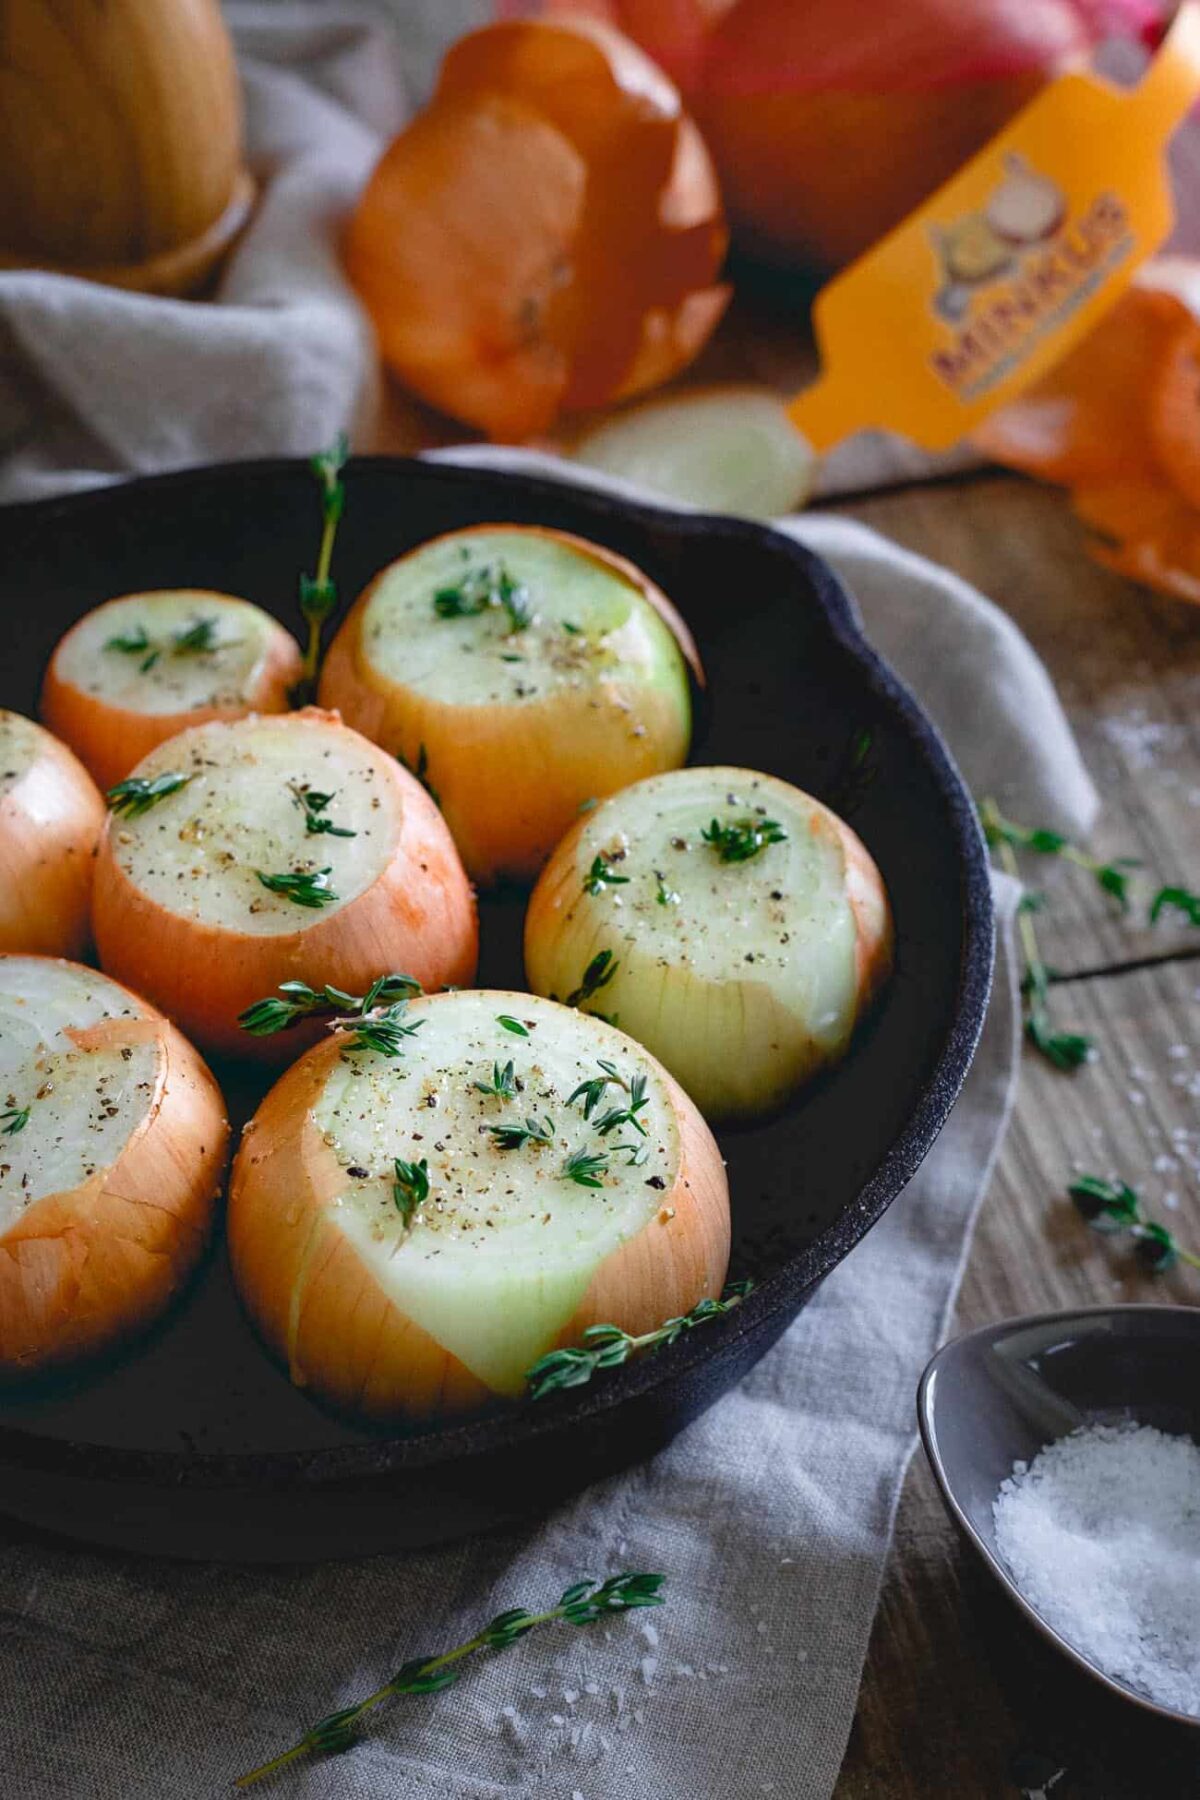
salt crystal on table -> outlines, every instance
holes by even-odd
[[[1051,1627],[1098,1668],[1165,1707],[1200,1718],[1200,1448],[1187,1437],[1168,1435],[1149,1425],[1085,1426],[1043,1449],[1028,1465],[1018,1462],[993,1505],[998,1554],[1022,1595]]]

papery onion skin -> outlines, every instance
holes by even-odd
[[[268,1348],[287,1365],[293,1380],[340,1410],[379,1422],[441,1420],[471,1414],[515,1396],[496,1392],[394,1304],[358,1252],[333,1221],[340,1168],[312,1113],[339,1052],[327,1043],[309,1052],[277,1082],[246,1131],[231,1177],[228,1223],[230,1257],[241,1300]],[[730,1233],[728,1188],[720,1153],[704,1121],[677,1083],[663,1072],[680,1139],[679,1173],[641,1229],[599,1263],[582,1298],[545,1349],[578,1342],[590,1324],[614,1323],[633,1333],[646,1332],[722,1290],[728,1266]],[[545,1015],[546,1007],[526,994],[496,991],[485,998],[495,1012]],[[622,1034],[606,1030],[602,1050],[622,1054]],[[413,1002],[411,1017],[442,1001],[434,996]]]
[[[93,915],[97,950],[104,970],[153,998],[206,1052],[277,1066],[292,1059],[325,1030],[320,1022],[308,1022],[270,1036],[256,1037],[238,1028],[238,1015],[292,978],[361,995],[381,973],[404,972],[428,988],[471,983],[478,958],[478,928],[473,893],[443,818],[420,784],[385,752],[363,742],[362,747],[381,782],[401,791],[401,833],[385,868],[365,891],[328,915],[297,908],[297,930],[260,937],[176,915],[141,890],[122,869],[113,852],[113,833],[121,823],[111,818],[101,840],[96,873]],[[312,707],[292,716],[299,726],[344,728],[337,717]]]
[[[256,607],[265,628],[263,650],[252,681],[241,700],[234,704],[193,707],[185,711],[147,714],[109,703],[61,676],[59,654],[72,634],[89,625],[110,601],[82,617],[59,642],[45,675],[38,711],[47,727],[73,750],[102,790],[124,779],[150,751],[182,730],[213,720],[230,720],[256,713],[280,713],[289,710],[291,691],[303,673],[298,642],[284,626]],[[199,598],[218,604],[238,597],[197,592]]]
[[[406,385],[431,404],[501,440],[521,439],[548,428],[562,407],[592,407],[642,391],[678,372],[699,351],[727,305],[730,290],[717,280],[727,241],[719,191],[708,153],[669,79],[621,34],[585,21],[516,21],[489,26],[460,40],[448,53],[432,103],[389,148],[370,181],[348,228],[343,251],[348,272],[373,317],[384,358]]]
[[[616,963],[616,974],[584,1007],[615,1020],[672,1071],[712,1123],[741,1123],[768,1116],[786,1106],[811,1077],[846,1053],[855,1025],[871,1007],[892,971],[895,925],[879,869],[855,832],[823,804],[774,778],[747,770],[690,768],[622,792],[578,822],[559,845],[530,896],[524,935],[526,974],[533,992],[562,997],[573,991],[592,959],[607,949]],[[763,803],[794,832],[806,829],[836,849],[842,863],[842,895],[853,919],[852,1004],[832,1023],[809,1020],[788,1001],[777,981],[744,965],[746,949],[762,950],[757,941],[728,938],[729,966],[716,975],[670,964],[662,955],[639,953],[637,927],[624,923],[613,896],[626,908],[625,887],[587,894],[582,879],[601,840],[619,837],[622,809],[643,792],[661,791],[676,780],[715,775],[712,812],[730,811],[719,800],[730,784],[758,782]],[[806,816],[799,826],[785,808],[800,803]],[[632,879],[635,866],[626,860],[615,867]],[[688,854],[711,856],[698,841]]]
[[[37,738],[37,756],[0,796],[0,951],[71,957],[82,956],[91,940],[90,911],[95,852],[106,815],[103,799],[83,766],[65,745],[33,721],[21,721]]]
[[[372,666],[364,632],[365,615],[377,588],[391,571],[384,569],[353,605],[326,655],[319,690],[321,705],[338,709],[347,723],[415,768],[425,759],[441,806],[470,875],[481,884],[533,880],[585,802],[685,760],[690,739],[690,703],[682,671],[676,696],[642,685],[635,694],[640,735],[629,735],[626,696],[610,696],[598,708],[594,691],[586,686],[518,705],[465,706],[441,702],[389,680]],[[548,528],[487,525],[475,530],[536,536],[568,546],[633,587],[667,626],[696,687],[704,687],[703,671],[692,635],[668,597],[631,562],[587,540]],[[470,532],[456,532],[445,537],[468,540]]]
[[[131,992],[128,999],[137,1017],[109,1020],[91,1030],[92,1041],[132,1042],[151,1033],[162,1048],[151,1106],[115,1161],[72,1190],[48,1195],[34,1203],[0,1238],[0,1380],[11,1381],[112,1351],[150,1326],[169,1306],[197,1264],[209,1238],[229,1148],[229,1130],[220,1089],[197,1052],[167,1019]]]

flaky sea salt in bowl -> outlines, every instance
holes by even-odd
[[[1109,1690],[1147,1710],[1195,1728],[1200,1717],[1200,1310],[1139,1305],[1010,1320],[970,1334],[939,1350],[921,1380],[917,1410],[925,1447],[949,1513],[1038,1631]]]

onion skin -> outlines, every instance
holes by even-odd
[[[73,632],[93,617],[97,607],[67,633],[56,648],[44,678],[39,710],[47,727],[73,750],[103,791],[122,781],[151,750],[184,729],[215,720],[232,720],[256,713],[282,713],[290,709],[289,693],[302,674],[301,651],[290,631],[264,613],[271,626],[254,679],[239,705],[209,706],[163,714],[148,714],[113,705],[62,678],[58,669],[58,654]],[[231,596],[214,595],[219,601]]]
[[[278,1066],[324,1032],[318,1020],[267,1037],[255,1037],[238,1028],[238,1015],[291,978],[362,994],[378,975],[391,971],[407,973],[426,987],[465,986],[473,980],[478,956],[478,928],[473,894],[443,818],[420,784],[390,757],[366,744],[380,781],[401,789],[403,810],[399,837],[389,863],[364,892],[326,916],[310,913],[297,931],[260,937],[178,916],[140,890],[120,866],[113,852],[111,817],[100,841],[92,916],[101,968],[137,990],[149,995],[208,1052]],[[294,716],[325,726],[332,720],[315,708]]]
[[[658,692],[638,692],[643,736],[631,741],[625,719],[613,709],[597,713],[586,688],[557,694],[535,704],[466,706],[429,699],[382,676],[371,664],[362,633],[366,612],[387,568],[370,583],[349,612],[326,654],[319,690],[320,705],[340,711],[346,722],[414,768],[424,746],[443,812],[471,877],[483,885],[505,877],[532,881],[561,837],[578,815],[580,804],[683,762],[690,740],[690,723]],[[633,584],[670,630],[697,686],[703,689],[704,674],[692,634],[666,595],[630,561],[575,535],[546,528],[494,525],[475,529],[553,538]]]
[[[144,1330],[165,1311],[198,1262],[208,1239],[228,1154],[229,1129],[219,1088],[198,1054],[171,1023],[131,993],[139,1018],[107,1020],[76,1035],[78,1046],[135,1042],[153,1035],[162,1047],[151,1106],[114,1163],[72,1190],[49,1195],[32,1205],[0,1239],[0,1379],[11,1380],[109,1351]]]
[[[501,440],[519,440],[548,429],[561,409],[597,406],[638,392],[677,373],[699,352],[728,304],[730,289],[717,281],[727,242],[719,188],[707,149],[670,79],[622,34],[587,20],[513,20],[492,24],[462,38],[448,51],[432,101],[384,153],[351,219],[343,246],[347,271],[373,318],[384,359],[410,390],[429,403]]]
[[[683,968],[647,972],[638,989],[648,999],[654,986],[676,998],[678,1019],[663,1029],[669,1011],[661,1002],[653,1008],[655,1029],[646,1029],[645,1047],[679,1075],[711,1123],[746,1123],[784,1109],[804,1082],[834,1058],[801,1016],[784,1004],[769,983],[744,977],[732,957],[727,981],[698,976]],[[581,878],[578,842],[598,817],[581,818],[560,843],[533,890],[526,915],[524,939],[525,968],[532,991],[544,995],[569,992],[590,959],[601,949],[613,947],[614,934],[580,924]],[[875,1001],[894,967],[894,928],[889,902],[878,867],[855,832],[826,806],[805,794],[812,832],[834,836],[843,858],[846,897],[854,920],[855,1021],[861,1019]],[[623,1028],[637,1039],[640,1021],[616,987],[607,987],[597,1003],[602,1010],[615,1010]],[[721,770],[729,777],[753,775],[751,771]],[[736,1047],[739,1036],[750,1048],[740,1057]],[[761,1045],[775,1045],[774,1055],[762,1057]],[[673,1028],[684,1033],[677,1043],[670,1040]],[[629,953],[617,948],[618,966]],[[705,1054],[710,1038],[715,1055]]]
[[[394,1304],[330,1215],[342,1176],[312,1113],[339,1050],[328,1042],[312,1050],[283,1075],[246,1129],[230,1180],[228,1242],[235,1282],[247,1313],[270,1350],[286,1363],[292,1380],[339,1410],[380,1422],[443,1420],[479,1411],[502,1398]],[[632,1332],[645,1332],[722,1290],[728,1264],[730,1233],[727,1182],[719,1151],[698,1111],[670,1076],[665,1077],[681,1139],[678,1178],[646,1225],[599,1264],[579,1304],[547,1349],[578,1342],[589,1324],[615,1323]],[[497,1009],[529,1006],[528,995],[496,993]],[[411,1018],[437,999],[413,1001]]]
[[[84,767],[66,746],[39,726],[29,723],[40,744],[37,756],[0,798],[0,951],[76,958],[84,953],[91,939],[90,914],[95,851],[106,817],[105,803]]]

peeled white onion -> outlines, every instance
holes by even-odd
[[[812,493],[817,463],[810,445],[791,421],[781,398],[765,390],[733,386],[708,389],[652,400],[620,413],[589,432],[573,449],[576,460],[669,499],[704,510],[757,518],[775,517],[802,508]]]
[[[41,726],[19,714],[0,710],[0,951],[73,956],[82,955],[90,941],[90,908],[95,852],[105,817],[104,801],[85,769],[68,749]]]
[[[691,767],[626,788],[583,817],[559,846],[531,896],[525,927],[525,968],[532,989],[610,1016],[668,1067],[710,1120],[751,1119],[781,1106],[813,1073],[844,1056],[856,1024],[890,971],[893,922],[880,873],[856,834],[818,801],[777,778],[738,767]],[[755,834],[762,840],[744,860],[722,860],[720,847],[704,839],[713,827]],[[605,984],[580,995],[590,968]]]
[[[362,995],[379,974],[403,971],[428,989],[472,980],[478,951],[474,898],[445,822],[420,784],[392,758],[326,712],[309,710],[200,725],[164,743],[138,765],[133,779],[148,782],[176,776],[183,784],[138,816],[111,815],[101,842],[95,880],[94,925],[101,966],[153,1000],[206,1050],[276,1062],[294,1057],[319,1027],[265,1037],[250,1037],[238,1026],[238,1015],[291,979]],[[305,794],[322,802],[311,813]]]
[[[144,1328],[166,1308],[198,1259],[208,1236],[227,1151],[228,1131],[221,1094],[204,1064],[171,1023],[129,991],[91,969],[54,959],[0,955],[0,1375],[10,1378],[106,1351]]]
[[[378,574],[349,613],[326,656],[320,687],[320,701],[421,774],[436,795],[469,872],[475,880],[533,879],[584,802],[685,760],[692,726],[687,664],[701,678],[694,645],[684,624],[661,591],[629,562],[587,541],[549,529],[493,525],[452,533],[420,546]],[[515,595],[511,611],[498,601],[502,591]]]
[[[641,1333],[721,1292],[729,1251],[728,1192],[720,1154],[704,1122],[675,1082],[641,1047],[603,1022],[523,993],[464,991],[414,1000],[405,1018],[418,1029],[395,1058],[326,1041],[286,1071],[248,1126],[230,1186],[229,1245],[235,1280],[251,1319],[298,1383],[339,1407],[378,1419],[444,1417],[524,1394],[526,1371],[548,1348],[577,1341],[591,1323],[613,1323]],[[427,1191],[417,1204],[396,1205],[396,1158],[409,1167],[423,1163]],[[548,1139],[502,1148],[493,1130],[529,1122]],[[600,1131],[602,1115],[636,1098],[645,1083],[635,1124]],[[579,1084],[606,1075],[605,1064],[618,1071],[589,1117]],[[567,1159],[578,1153],[600,1158],[590,1187],[570,1178]]]
[[[40,711],[49,728],[71,747],[104,790],[116,783],[159,743],[183,729],[213,719],[236,719],[251,712],[278,713],[289,708],[289,692],[301,674],[301,654],[296,640],[277,620],[245,599],[205,590],[179,589],[130,594],[107,601],[86,614],[60,639],[43,684]]]

